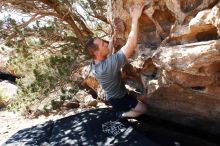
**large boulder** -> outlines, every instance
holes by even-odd
[[[219,12],[220,4],[219,0],[150,0],[130,0],[126,1],[122,0],[110,0],[108,3],[108,19],[113,27],[113,32],[116,34],[114,40],[114,45],[117,50],[125,44],[131,27],[131,19],[129,15],[129,7],[135,4],[144,2],[146,5],[139,21],[139,27],[138,46],[136,54],[130,61],[130,65],[126,65],[122,73],[124,80],[133,80],[137,82],[133,85],[142,84],[143,89],[142,93],[145,97],[145,101],[148,106],[148,114],[161,117],[165,119],[172,120],[176,122],[195,127],[204,129],[213,133],[220,130],[219,119],[220,108],[219,110],[220,100],[220,49],[220,37]],[[85,81],[92,88],[97,92],[99,87],[97,81],[92,77]]]
[[[9,81],[4,81],[0,82],[0,108],[4,107],[6,105],[12,100],[15,98],[16,98],[17,90],[17,86],[8,82]]]
[[[109,13],[108,17],[109,21],[112,25],[116,34],[116,39],[115,46],[118,47],[122,46],[125,42],[130,30],[131,24],[131,19],[129,15],[129,7],[134,4],[137,3],[145,2],[147,6],[144,12],[139,21],[140,23],[139,43],[144,44],[150,47],[159,46],[163,40],[165,44],[172,44],[172,45],[189,43],[190,42],[194,42],[212,39],[219,37],[217,30],[219,30],[219,7],[218,0],[180,0],[161,0],[151,1],[143,0],[133,1],[135,0],[123,1],[118,0],[114,1],[109,1]],[[194,23],[189,23],[194,17],[198,18],[198,12],[203,13],[202,10],[206,11],[208,10],[210,12],[205,12],[205,14],[199,14],[201,17],[200,23],[207,25],[197,25]],[[198,26],[197,29],[193,29],[192,24]],[[204,35],[208,34],[209,36]]]
[[[114,43],[116,50],[120,49],[126,42],[131,26],[131,19],[129,15],[129,8],[134,4],[145,2],[145,8],[139,20],[139,28],[138,45],[136,53],[126,66],[122,70],[122,76],[129,86],[125,86],[130,90],[139,91],[144,97],[143,101],[148,105],[148,114],[160,117],[190,126],[196,127],[214,133],[220,130],[219,118],[220,116],[220,55],[220,10],[220,0],[132,0],[110,0],[108,3],[108,19],[112,26],[115,34]],[[100,97],[104,95],[100,93],[100,86],[92,75],[84,81],[91,89],[97,92]]]

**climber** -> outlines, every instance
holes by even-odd
[[[142,114],[146,112],[146,105],[140,101],[135,97],[129,94],[125,87],[125,85],[121,77],[120,71],[122,67],[126,64],[128,59],[133,53],[137,45],[138,27],[138,21],[140,16],[141,16],[144,5],[142,4],[136,4],[130,8],[130,15],[132,20],[131,29],[126,43],[119,51],[114,54],[111,54],[111,50],[108,47],[109,44],[105,41],[101,39],[96,37],[91,39],[87,42],[86,47],[87,52],[93,59],[92,67],[92,71],[96,78],[99,82],[101,86],[104,90],[106,95],[107,101],[111,104],[113,108],[116,112],[116,116],[119,118],[130,117],[137,117]]]

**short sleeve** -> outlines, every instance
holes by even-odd
[[[121,51],[123,50],[119,50],[118,52],[114,54],[107,58],[107,59],[108,72],[117,73],[118,73],[123,66],[127,63],[127,60],[123,52]]]

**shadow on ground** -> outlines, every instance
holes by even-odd
[[[4,146],[13,145],[13,146],[18,145],[32,145],[34,146],[39,145],[70,146],[68,145],[79,146],[154,146],[158,145],[171,146],[193,146],[197,145],[208,146],[216,146],[218,145],[217,141],[212,141],[212,139],[204,139],[204,137],[197,137],[189,133],[171,127],[155,125],[158,121],[146,116],[139,118],[137,122],[133,122],[126,120],[119,120],[113,115],[115,115],[111,109],[108,108],[104,109],[100,109],[92,110],[57,120],[58,121],[50,121],[40,125],[34,126],[30,128],[24,129],[19,131],[15,134],[3,144]],[[165,125],[160,120],[160,125]]]
[[[46,123],[29,128],[25,129],[19,131],[15,134],[2,145],[6,145],[55,145],[59,146],[62,145],[67,145],[82,146],[80,145],[90,146],[95,145],[93,146],[118,145],[123,145],[127,146],[131,145],[135,145],[139,146],[144,143],[150,146],[158,145],[147,138],[147,137],[141,134],[132,128],[127,120],[117,120],[113,113],[111,109],[98,109],[84,112],[79,114],[54,121],[50,121]]]

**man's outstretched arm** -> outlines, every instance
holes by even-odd
[[[130,8],[130,13],[132,20],[131,26],[131,30],[130,32],[126,43],[121,49],[126,57],[128,59],[133,53],[137,45],[138,29],[138,21],[142,13],[142,12],[144,5],[142,4],[138,4],[140,5],[134,5],[134,6]]]

